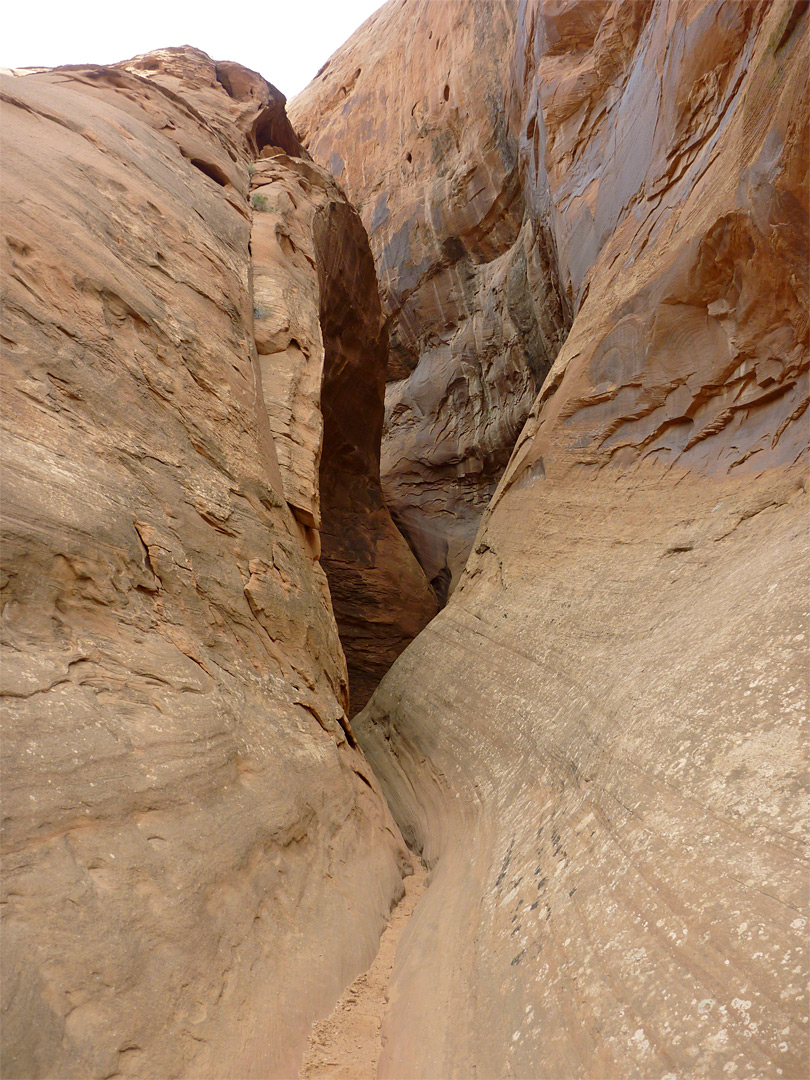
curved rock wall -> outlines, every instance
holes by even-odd
[[[805,784],[807,516],[807,13],[805,4],[613,3],[529,3],[520,7],[511,88],[522,104],[521,149],[548,199],[563,289],[576,313],[571,332],[539,396],[483,523],[464,577],[447,607],[397,661],[355,726],[404,833],[434,866],[430,887],[401,946],[380,1076],[799,1077],[807,1068]]]
[[[570,320],[556,284],[552,237],[540,216],[527,213],[525,165],[521,156],[515,99],[508,93],[509,65],[514,46],[516,5],[478,1],[390,0],[338,51],[291,107],[291,118],[311,154],[337,177],[362,215],[375,257],[391,339],[382,463],[383,485],[389,506],[443,603],[459,578],[480,521],[543,379],[562,342]]]
[[[355,35],[295,105],[296,126],[361,205],[385,288],[381,314],[361,223],[334,181],[301,150],[278,95],[256,74],[182,48],[119,65],[3,78],[4,203],[3,1032],[4,1076],[291,1076],[310,1023],[370,959],[391,900],[401,892],[402,843],[347,721],[350,685],[329,595],[344,637],[355,706],[435,603],[382,505],[377,457],[387,320],[393,343],[384,483],[440,598],[458,579],[485,501],[495,492],[451,602],[397,661],[354,725],[405,835],[432,867],[431,884],[398,950],[380,1077],[800,1077],[807,1066],[805,752],[799,726],[806,703],[808,16],[804,0],[740,5],[726,0],[430,4],[390,2]]]
[[[418,562],[393,522],[383,496],[380,478],[380,453],[388,343],[381,312],[373,260],[361,219],[341,195],[316,221],[315,236],[320,283],[320,316],[325,352],[321,405],[324,421],[324,446],[320,469],[322,516],[322,561],[327,574],[340,635],[349,665],[351,716],[363,707],[394,660],[437,612],[436,599]]]
[[[68,69],[3,80],[4,375],[3,590],[3,1076],[290,1076],[298,1066],[309,1025],[371,959],[392,900],[401,893],[401,840],[348,727],[346,666],[318,553],[319,484],[339,455],[321,456],[319,403],[325,350],[320,325],[321,277],[335,272],[313,240],[314,220],[328,202],[339,232],[351,212],[330,179],[303,159],[277,93],[253,73],[186,48],[155,53],[117,67]],[[368,430],[378,432],[382,407],[380,334],[365,342],[353,321],[358,411],[374,402]],[[283,397],[261,304],[290,327],[309,366]],[[353,304],[366,304],[374,289],[366,243],[357,227],[341,239],[347,292]],[[265,148],[254,175],[288,201],[277,218],[249,202],[249,159]],[[370,443],[360,465],[373,494],[379,474]],[[383,517],[375,494],[356,511]],[[366,525],[343,512],[345,534]]]

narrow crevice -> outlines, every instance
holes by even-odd
[[[399,943],[427,887],[428,873],[416,856],[412,855],[413,872],[405,880],[405,894],[392,910],[388,923],[381,936],[378,951],[370,967],[348,985],[328,1016],[313,1025],[306,1054],[299,1075],[299,1080],[333,1080],[350,1077],[354,1080],[376,1080],[378,1063],[382,1049],[382,1031],[389,1008],[388,988],[396,960]]]
[[[350,717],[362,709],[396,658],[436,612],[436,605],[426,578],[391,517],[383,495],[380,478],[380,451],[383,427],[385,376],[388,352],[388,337],[380,306],[376,273],[365,230],[357,212],[348,202],[334,200],[318,213],[314,227],[315,254],[319,281],[319,315],[324,354],[320,404],[324,427],[319,480],[321,517],[321,561],[329,583],[334,612],[349,671]]]

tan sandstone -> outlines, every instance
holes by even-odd
[[[332,484],[344,448],[321,427],[321,387],[326,375],[319,306],[323,286],[341,273],[348,307],[365,304],[376,285],[367,243],[343,196],[324,172],[307,161],[285,116],[283,98],[257,74],[186,48],[160,51],[114,67],[64,69],[2,79],[4,281],[3,364],[3,985],[3,1076],[282,1077],[296,1073],[312,1020],[328,1012],[344,985],[371,961],[406,864],[400,838],[348,725],[347,670],[319,552],[323,508],[318,487]],[[366,456],[355,467],[372,495],[338,508],[348,541],[370,516],[384,537],[368,557],[388,590],[383,603],[408,612],[409,596],[391,600],[405,565],[432,606],[428,585],[380,504],[378,458],[366,442]],[[359,425],[381,426],[384,361],[377,330],[346,319],[355,344],[352,374]],[[305,364],[292,373],[291,346],[271,357],[264,303],[295,337]],[[251,161],[264,151],[256,173],[279,206],[274,216],[250,208]],[[340,259],[327,258],[312,235],[324,207],[340,245]],[[385,629],[401,649],[406,632],[392,612]],[[342,312],[334,310],[328,334],[340,333]]]
[[[512,54],[490,56],[520,114],[520,151],[527,183],[541,194],[534,210],[553,233],[560,287],[574,316],[571,331],[543,386],[478,534],[473,555],[449,604],[396,663],[355,726],[405,835],[433,867],[432,882],[403,939],[392,985],[380,1077],[792,1077],[807,1075],[807,742],[801,726],[807,702],[807,212],[808,16],[805,3],[583,3],[561,0],[519,6]],[[390,4],[377,19],[390,19],[389,50],[407,49],[406,9]],[[360,133],[365,121],[358,104],[349,117]]]

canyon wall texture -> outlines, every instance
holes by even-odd
[[[400,947],[381,1077],[802,1077],[808,1072],[806,746],[800,727],[807,702],[808,4],[658,0],[636,3],[531,1],[516,8],[513,52],[491,55],[514,107],[529,215],[552,235],[560,300],[574,315],[570,333],[548,375],[486,514],[463,578],[447,606],[394,665],[354,727],[405,835],[433,867],[431,883]],[[378,48],[411,52],[411,6],[391,3],[363,31],[391,34]],[[347,117],[359,140],[378,121],[347,95]],[[499,6],[469,4],[465,33]],[[488,138],[470,148],[471,170],[490,153]],[[307,139],[318,155],[317,124]]]
[[[285,116],[283,98],[257,74],[186,48],[165,50],[113,67],[82,67],[2,79],[4,283],[3,366],[3,933],[2,1068],[4,1076],[290,1077],[297,1070],[310,1024],[372,958],[391,903],[402,891],[403,844],[348,726],[347,668],[319,555],[321,528],[346,620],[368,603],[370,614],[359,656],[384,665],[433,612],[433,593],[381,504],[378,454],[385,352],[371,256],[358,218],[328,175],[307,160]],[[377,575],[362,597],[340,574],[359,576],[354,552]],[[356,485],[344,498],[340,478],[349,473]]]
[[[571,323],[567,300],[556,286],[552,236],[541,217],[530,212],[526,164],[520,154],[518,96],[507,94],[504,75],[515,47],[516,5],[499,2],[411,0],[386,4],[332,57],[309,87],[290,104],[290,117],[313,157],[337,177],[361,214],[374,252],[391,342],[382,465],[385,497],[442,603],[458,581],[480,521],[538,391]]]
[[[379,1076],[395,1078],[804,1078],[808,1063],[806,828],[808,333],[808,5],[806,1],[660,0],[391,0],[336,54],[291,109],[259,75],[188,48],[164,50],[112,67],[68,68],[0,79],[3,146],[3,915],[3,1076],[288,1077],[297,1072],[309,1026],[371,958],[406,864],[402,835],[432,867],[428,889],[398,947]],[[446,607],[404,652],[357,717],[380,674],[452,592]]]
[[[311,537],[327,575],[338,628],[348,663],[350,714],[360,710],[395,659],[436,612],[437,603],[422,570],[390,517],[380,485],[380,451],[388,341],[381,310],[373,261],[361,221],[329,174],[299,156],[293,159],[274,146],[266,148],[254,167],[251,184],[256,211],[251,237],[254,291],[254,328],[265,404],[279,458],[285,497],[306,534]]]

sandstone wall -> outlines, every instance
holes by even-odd
[[[320,487],[339,467],[329,403],[323,456],[320,417],[325,345],[319,315],[324,283],[343,272],[348,305],[366,304],[375,290],[367,244],[337,186],[306,160],[285,117],[283,99],[256,74],[185,48],[155,53],[115,67],[68,69],[2,80],[4,281],[3,678],[3,1076],[289,1076],[296,1070],[310,1023],[372,957],[391,902],[401,891],[402,842],[347,724],[347,671],[319,555]],[[378,461],[368,438],[362,463],[371,496],[338,509],[347,538],[372,515],[389,545],[377,568],[391,594],[408,550],[380,506]],[[379,333],[349,321],[357,411],[356,425],[379,432],[384,358]],[[324,207],[341,250],[337,268],[313,237]],[[279,204],[275,214],[250,207],[250,160],[264,150],[252,179]],[[264,304],[289,335],[274,353]],[[328,333],[340,333],[341,312],[334,311]]]
[[[553,229],[561,287],[575,315],[571,332],[543,387],[486,516],[462,581],[447,607],[400,658],[355,726],[404,832],[434,867],[430,887],[403,941],[380,1076],[800,1077],[807,1065],[806,746],[800,727],[807,700],[807,95],[808,17],[804,3],[605,3],[530,3],[520,7],[509,86],[521,110],[520,152]]]
[[[362,215],[374,253],[391,340],[382,465],[384,491],[393,513],[443,603],[461,573],[484,508],[491,497],[538,390],[571,321],[557,285],[553,241],[542,216],[528,213],[526,165],[520,153],[517,102],[508,85],[518,6],[486,0],[390,0],[338,51],[290,108],[293,122],[313,157],[337,177]]]
[[[554,0],[491,4],[388,3],[334,58],[294,108],[295,125],[359,204],[385,286],[379,311],[361,225],[336,184],[302,152],[278,96],[259,76],[185,48],[109,68],[77,68],[4,80],[4,569],[3,1074],[287,1077],[295,1071],[309,1022],[368,961],[399,883],[403,847],[345,716],[434,605],[383,507],[375,455],[387,327],[393,343],[384,485],[440,598],[460,580],[448,606],[403,654],[354,725],[405,835],[432,867],[430,886],[398,950],[381,1077],[802,1077],[807,1068],[806,747],[798,727],[807,702],[807,15],[805,2]],[[494,492],[464,574],[460,573],[484,504]],[[347,645],[349,682],[329,596]]]
[[[388,340],[381,312],[373,261],[362,222],[328,173],[299,157],[292,159],[275,147],[265,148],[250,180],[256,207],[251,241],[254,276],[254,326],[265,402],[280,462],[285,497],[311,542],[316,544],[329,584],[341,640],[348,662],[351,715],[363,707],[389,666],[436,612],[436,601],[420,566],[392,521],[380,486],[380,450]]]

